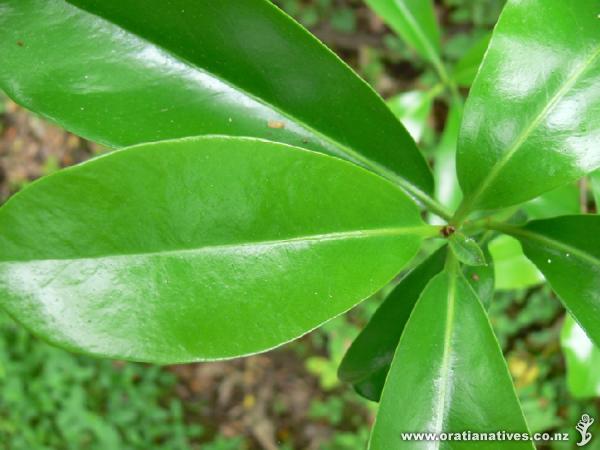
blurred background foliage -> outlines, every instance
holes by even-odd
[[[351,387],[338,382],[337,369],[347,348],[382,301],[389,288],[347,314],[332,321],[310,335],[270,353],[236,361],[165,367],[94,359],[72,354],[42,343],[0,311],[0,450],[151,449],[252,450],[364,450],[377,405],[356,395]],[[431,65],[385,25],[361,0],[276,0],[277,4],[307,27],[363,76],[388,102],[393,112],[402,120],[433,163],[438,180],[443,186],[437,196],[450,206],[461,196],[452,185],[452,159],[457,139],[461,100],[465,97],[504,0],[437,0],[434,8],[441,30],[443,64],[456,76],[456,92],[449,91]],[[600,421],[600,352],[570,318],[552,292],[541,284],[544,278],[523,255],[517,242],[508,237],[493,238],[489,246],[495,268],[498,292],[490,308],[490,317],[506,358],[532,432],[572,432],[584,411]],[[101,153],[104,149],[63,131],[27,113],[0,96],[0,203],[34,179]],[[562,188],[533,201],[515,215],[517,220],[592,210],[596,207],[585,183]],[[573,443],[540,444],[539,449],[569,449]],[[587,448],[600,449],[600,439]],[[600,175],[591,181],[600,185]]]

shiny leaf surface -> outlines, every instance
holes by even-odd
[[[0,210],[0,296],[2,307],[31,330],[54,343],[72,350],[124,359],[169,363],[238,356],[265,350],[300,336],[373,294],[392,279],[416,253],[423,236],[438,230],[422,223],[417,207],[402,191],[384,179],[351,164],[317,153],[255,139],[212,137],[147,144],[116,152],[42,179],[14,196]]]
[[[354,341],[344,357],[338,373],[341,380],[362,386],[359,390],[371,400],[378,401],[386,376],[403,329],[420,295],[431,278],[443,270],[446,256],[446,248],[442,248],[432,255],[419,266],[405,276],[389,295],[372,317],[368,324]]]
[[[560,0],[513,0],[508,2],[495,29],[491,43],[467,101],[458,152],[458,172],[465,199],[458,217],[462,219],[474,208],[491,209],[520,203],[557,187],[576,180],[600,166],[600,155],[597,144],[600,133],[600,31],[597,0],[566,1]]]
[[[572,315],[596,344],[600,347],[600,265],[600,216],[595,215],[566,216],[530,222],[524,228],[507,228],[506,232],[521,240],[526,255],[536,264]]]
[[[588,337],[583,329],[567,313],[561,334],[561,346],[565,357],[567,369],[567,385],[572,395],[577,398],[592,398],[600,396],[600,350]]]
[[[442,272],[430,282],[411,315],[401,339],[383,392],[379,410],[371,438],[369,450],[412,449],[426,448],[423,442],[401,440],[403,432],[460,433],[466,430],[481,432],[494,432],[500,429],[512,432],[526,432],[527,428],[504,359],[485,312],[481,304],[464,278],[452,272]],[[473,442],[447,441],[435,443],[435,449],[452,449],[473,448]],[[513,449],[533,449],[532,443],[513,441],[502,446]],[[476,443],[478,449],[498,449],[498,443],[490,441]],[[398,406],[409,413],[399,415]]]
[[[392,178],[415,194],[432,191],[432,178],[425,161],[408,134],[373,90],[331,52],[295,22],[266,0],[170,0],[125,0],[118,2],[91,0],[0,0],[0,87],[17,102],[86,138],[114,147],[167,139],[208,134],[258,137],[295,145],[346,159]]]

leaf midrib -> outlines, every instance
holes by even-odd
[[[431,234],[433,228],[427,225],[422,226],[368,229],[355,230],[308,235],[294,237],[290,238],[237,243],[208,245],[191,248],[173,249],[158,251],[94,255],[89,256],[57,258],[46,258],[22,260],[8,260],[0,261],[0,264],[22,264],[46,261],[68,261],[93,260],[111,258],[127,258],[161,256],[174,256],[210,252],[221,250],[228,251],[245,249],[295,245],[312,242],[323,242],[358,239],[412,235],[423,237]]]
[[[567,77],[566,81],[529,125],[522,132],[508,149],[504,152],[500,160],[497,161],[492,169],[484,179],[479,184],[476,190],[472,193],[462,209],[469,210],[474,206],[485,191],[494,181],[503,169],[520,149],[530,136],[555,107],[575,85],[600,55],[600,45],[598,45],[584,61]]]
[[[311,126],[289,113],[282,110],[277,106],[258,97],[226,79],[190,61],[186,58],[175,52],[155,42],[144,36],[138,35],[129,29],[102,16],[91,12],[79,6],[72,3],[68,0],[64,0],[68,4],[84,13],[98,18],[121,29],[134,36],[138,39],[160,49],[185,64],[217,80],[249,98],[257,102],[270,108],[280,115],[297,124],[313,134],[320,139],[338,148],[342,154],[346,156],[348,160],[368,168],[377,173],[384,176],[388,179],[393,181],[410,194],[427,204],[429,197],[421,188],[409,180],[401,176],[384,166],[367,158],[355,150],[343,144]],[[339,57],[324,45],[319,42],[323,49],[339,59]],[[366,82],[363,83],[370,89]],[[358,81],[362,81],[358,76]],[[312,37],[308,32],[307,34]]]
[[[444,345],[442,358],[441,375],[443,382],[438,394],[436,404],[436,420],[435,431],[439,433],[444,431],[444,423],[446,416],[448,397],[448,392],[451,388],[450,366],[452,359],[451,355],[453,351],[452,344],[452,338],[454,325],[457,285],[457,275],[455,271],[447,274],[449,281],[448,285],[447,308],[447,314],[444,333]]]

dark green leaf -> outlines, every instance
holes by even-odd
[[[498,23],[484,61],[476,79],[466,105],[458,152],[458,172],[465,199],[457,217],[462,219],[475,208],[490,209],[514,205],[576,180],[600,166],[600,153],[597,146],[600,129],[600,38],[599,5],[597,0],[564,1],[560,0],[525,0],[508,2]]]
[[[212,137],[147,144],[116,152],[44,178],[14,196],[0,210],[0,301],[8,312],[36,333],[54,343],[73,350],[119,358],[168,363],[238,356],[268,349],[300,336],[373,294],[392,279],[416,253],[423,236],[439,233],[436,228],[422,224],[416,205],[397,188],[384,179],[351,164],[321,154],[255,139]]]
[[[460,232],[455,232],[449,239],[449,245],[458,260],[469,266],[482,266],[486,264],[486,260],[483,251],[474,238],[466,236]]]
[[[267,0],[170,0],[123,0],[118,2],[93,0],[0,0],[0,86],[16,101],[86,138],[114,147],[173,138],[210,134],[258,137],[291,144],[344,158],[394,179],[417,197],[432,191],[432,178],[425,161],[406,131],[376,94],[330,51]]]
[[[402,440],[402,432],[461,433],[466,430],[477,432],[496,432],[500,430],[524,433],[527,429],[504,359],[485,312],[481,304],[464,278],[453,271],[438,274],[429,284],[417,304],[406,326],[398,347],[382,396],[379,410],[371,438],[370,450],[410,449],[424,448],[423,442]],[[435,449],[473,448],[473,442],[435,442]],[[532,443],[515,441],[507,444],[506,449],[533,449]],[[481,441],[476,443],[476,449],[498,449],[498,441]],[[399,415],[399,406],[405,412]]]
[[[600,347],[600,265],[600,215],[580,215],[559,217],[531,222],[522,228],[502,227],[503,230],[519,239],[527,256],[537,265],[567,308],[593,341]]]
[[[381,390],[404,326],[410,315],[416,302],[430,279],[443,270],[446,253],[445,247],[435,253],[419,266],[407,275],[403,279],[389,295],[373,316],[361,333],[354,341],[344,357],[339,369],[339,376],[342,381],[358,384],[366,382],[363,389],[367,394],[372,393],[368,398],[378,402]],[[374,377],[375,381],[367,382]]]

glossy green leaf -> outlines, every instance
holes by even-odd
[[[432,0],[366,0],[367,4],[410,46],[416,50],[418,54],[432,63],[437,69],[445,72],[440,57],[440,33]]]
[[[463,56],[455,65],[451,74],[452,80],[457,84],[464,87],[470,87],[476,76],[489,44],[491,37],[491,33],[486,33],[483,37],[478,40]]]
[[[455,255],[459,261],[469,266],[482,266],[486,264],[486,260],[483,251],[474,238],[467,236],[460,232],[455,232],[449,239],[449,245]]]
[[[445,246],[432,255],[424,262],[404,277],[374,314],[369,322],[349,348],[340,366],[338,374],[341,380],[359,385],[359,392],[371,400],[378,401],[381,391],[403,329],[420,295],[431,278],[443,270],[446,256]]]
[[[425,161],[406,131],[372,89],[310,34],[267,0],[169,0],[123,0],[119,2],[92,0],[0,0],[0,87],[16,101],[86,138],[114,147],[167,139],[208,134],[258,137],[299,146],[346,159],[394,179],[417,196],[432,191],[432,177]]]
[[[404,277],[379,308],[348,350],[340,366],[339,375],[342,380],[353,383],[355,390],[362,396],[373,401],[379,401],[392,360],[405,325],[418,299],[430,279],[442,271],[447,253],[446,246],[432,255],[418,267]],[[492,265],[477,267],[463,267],[464,276],[487,308],[491,302],[494,291],[494,277]]]
[[[572,395],[577,398],[592,398],[600,396],[600,348],[594,345],[581,327],[567,314],[561,333],[561,346],[566,359],[567,373],[567,385]]]
[[[527,429],[504,359],[484,309],[465,279],[452,272],[442,272],[432,280],[418,302],[405,328],[383,392],[379,410],[371,438],[369,450],[412,449],[423,449],[425,442],[402,440],[402,432],[459,433],[468,430],[475,432],[495,432],[499,430],[524,433]],[[435,449],[452,449],[473,448],[473,442],[453,441],[435,442]],[[504,442],[502,448],[521,449],[533,449],[531,442]],[[493,440],[476,442],[476,449],[497,449],[499,444]],[[399,406],[405,413],[398,414]]]
[[[457,167],[465,199],[457,218],[462,219],[475,208],[490,209],[517,204],[575,180],[600,166],[600,153],[597,145],[600,134],[600,23],[598,19],[599,7],[597,0],[564,1],[560,0],[513,0],[508,2],[494,32],[490,45],[467,102],[460,136]]]
[[[518,240],[506,235],[502,235],[491,241],[488,246],[490,253],[492,257],[495,275],[495,288],[498,290],[510,290],[523,289],[538,285],[544,282],[545,278],[537,268],[523,253],[522,247]]]
[[[600,212],[600,170],[598,170],[589,175],[590,176],[591,186],[595,201],[596,207],[597,212]]]
[[[577,183],[572,183],[549,192],[526,203],[522,207],[530,219],[541,219],[565,215],[571,215],[581,213],[580,198],[580,191]]]
[[[38,335],[68,349],[118,358],[168,363],[239,356],[267,349],[300,336],[373,294],[392,279],[415,254],[424,235],[438,233],[436,228],[422,224],[417,207],[404,193],[384,179],[351,164],[317,153],[255,139],[212,137],[147,144],[116,152],[44,178],[14,196],[0,210],[0,301],[9,313]]]
[[[522,228],[508,228],[504,230],[520,240],[526,255],[532,260],[545,276],[554,290],[562,300],[569,311],[595,343],[600,347],[600,265],[600,216],[594,215],[566,216],[530,222]]]
[[[433,92],[415,91],[406,92],[393,97],[387,101],[388,106],[394,114],[402,123],[415,141],[420,141],[423,135],[433,104],[434,97],[440,91],[434,90]]]
[[[462,119],[463,109],[462,103],[454,101],[450,108],[440,143],[434,154],[434,158],[435,162],[434,166],[435,192],[435,198],[443,205],[452,210],[456,210],[462,199],[462,194],[456,172],[456,152],[459,132]]]

